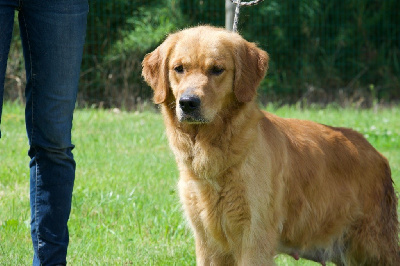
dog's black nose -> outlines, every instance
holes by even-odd
[[[182,111],[186,113],[190,113],[194,111],[199,109],[201,102],[199,98],[199,97],[192,95],[182,95],[182,96],[179,100],[179,104]]]

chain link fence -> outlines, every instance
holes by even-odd
[[[400,99],[400,1],[396,0],[329,0],[266,0],[256,6],[241,8],[238,30],[248,40],[257,43],[271,55],[270,71],[260,87],[259,97],[262,102],[272,101],[284,103],[305,102],[314,102],[325,104],[334,101],[341,103],[356,102],[366,106],[370,105],[372,100],[389,101]],[[160,44],[168,33],[187,27],[202,24],[206,24],[225,27],[225,0],[91,0],[87,34],[78,101],[81,106],[121,106],[127,109],[137,108],[150,101],[152,91],[141,79],[141,62],[145,54],[151,51]],[[23,100],[24,74],[21,49],[16,32],[10,56],[6,82],[6,98],[11,99],[19,98]]]

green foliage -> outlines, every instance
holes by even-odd
[[[371,97],[369,89],[371,85],[375,87],[375,97],[379,100],[400,99],[400,70],[398,62],[400,54],[400,32],[398,12],[400,8],[400,2],[395,0],[381,1],[370,0],[366,1],[357,0],[347,1],[334,0],[330,1],[317,0],[307,1],[295,1],[291,0],[279,1],[264,1],[258,8],[243,8],[240,25],[241,33],[249,39],[257,42],[270,53],[272,60],[268,80],[264,82],[262,88],[264,95],[275,100],[297,101],[306,95],[318,92],[317,99],[310,99],[325,102],[338,100],[338,93],[344,93],[350,96],[357,92],[365,98]]]
[[[127,20],[127,28],[121,31],[121,39],[117,41],[115,45],[109,54],[109,56],[126,56],[127,54],[134,53],[142,54],[157,46],[165,38],[167,34],[177,29],[178,25],[182,23],[179,18],[180,14],[171,14],[171,10],[166,7],[157,7],[155,8],[140,8],[135,13],[134,17]]]
[[[310,103],[315,102],[326,104],[335,101],[352,101],[366,107],[372,107],[374,102],[400,100],[400,21],[399,16],[400,0],[351,0],[347,1],[335,0],[310,0],[306,1],[290,0],[269,0],[252,7],[242,7],[239,20],[239,31],[248,41],[256,42],[271,55],[270,70],[260,89],[260,101],[267,102],[293,103],[297,102]],[[122,106],[128,109],[134,108],[150,99],[152,94],[151,90],[141,79],[141,62],[145,54],[153,49],[171,32],[182,28],[203,24],[208,24],[223,27],[225,22],[225,1],[219,0],[186,1],[182,0],[97,0],[89,2],[90,8],[80,90],[78,98],[80,104],[86,106],[94,104],[107,107]],[[24,70],[21,58],[22,53],[18,38],[14,37],[7,73],[6,86],[6,98],[23,100]]]
[[[207,24],[215,26],[224,27],[225,19],[225,0],[217,1],[210,0],[202,1],[189,1],[181,0],[179,6],[183,14],[185,14],[185,18],[187,25],[194,26],[198,25]]]
[[[183,216],[176,188],[178,173],[174,157],[168,146],[161,115],[154,112],[127,112],[119,110],[80,109],[75,112],[73,133],[74,155],[77,162],[77,168],[69,227],[70,231],[70,245],[68,253],[68,263],[72,265],[195,265],[194,240]],[[7,102],[4,107],[0,145],[0,265],[30,265],[32,260],[32,246],[29,230],[30,222],[29,199],[29,159],[27,155],[28,145],[26,138],[23,106]],[[280,116],[314,120],[325,124],[350,127],[360,131],[375,147],[387,157],[390,163],[396,190],[400,188],[400,107],[373,110],[341,109],[331,105],[327,109],[315,108],[301,109],[295,106],[284,106],[279,108],[275,105],[269,105],[267,110]],[[291,257],[281,255],[276,260],[277,265],[319,265],[302,259],[297,262]]]
[[[397,11],[400,10],[400,2],[395,0],[379,1],[370,0],[364,1],[358,0],[344,1],[336,0],[328,1],[320,0],[302,1],[288,0],[280,1],[272,0],[263,2],[255,7],[242,7],[239,23],[239,31],[246,39],[256,42],[271,55],[270,72],[261,85],[260,98],[262,102],[277,101],[285,103],[292,103],[297,101],[327,103],[334,101],[341,101],[345,98],[360,102],[364,106],[371,106],[374,101],[400,99],[400,67],[399,63],[400,49],[400,29]],[[119,2],[125,9],[134,8],[131,13],[117,29],[118,37],[105,54],[106,76],[100,77],[107,82],[99,82],[97,88],[105,85],[105,98],[116,100],[124,89],[130,93],[122,93],[123,98],[138,92],[135,97],[149,98],[152,93],[140,78],[140,63],[145,53],[157,46],[163,39],[166,34],[179,28],[201,24],[224,26],[225,16],[225,1],[178,1],[154,0],[150,2],[136,1],[133,6],[123,1]],[[135,78],[126,79],[127,72],[131,73]],[[131,70],[131,63],[135,61],[135,68]],[[375,89],[372,95],[370,89],[371,85]],[[114,86],[108,90],[107,83]],[[113,84],[118,84],[122,89]],[[130,84],[128,90],[126,84]]]
[[[80,103],[84,102],[88,104],[100,102],[103,107],[122,106],[127,109],[136,108],[151,97],[151,90],[144,83],[141,77],[141,62],[146,53],[157,47],[169,32],[177,30],[184,23],[179,9],[175,8],[174,1],[169,0],[159,1],[152,1],[108,1],[105,9],[112,13],[118,10],[124,10],[120,16],[110,16],[109,20],[104,21],[96,19],[89,20],[94,24],[88,24],[89,34],[94,29],[104,28],[107,34],[104,38],[106,43],[100,47],[104,50],[100,53],[96,53],[91,57],[86,59],[84,66],[85,80],[90,80],[89,84],[82,82],[84,94],[80,94]],[[98,15],[96,11],[103,10],[103,6],[94,5],[91,17]],[[88,42],[88,49],[98,49],[99,42]],[[129,9],[131,14],[126,14]]]

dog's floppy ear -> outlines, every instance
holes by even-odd
[[[239,47],[236,53],[237,57],[235,59],[235,69],[234,92],[236,97],[239,102],[249,102],[255,97],[257,88],[259,84],[265,75],[268,68],[268,64],[269,58],[268,54],[264,51],[260,49],[253,43],[243,41]]]
[[[154,91],[154,95],[153,99],[155,104],[159,104],[164,102],[167,99],[169,91],[168,70],[168,58],[170,50],[172,45],[171,41],[168,39],[165,41],[152,52],[146,55],[142,63],[142,75],[147,83],[149,84]]]

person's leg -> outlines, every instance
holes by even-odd
[[[27,76],[26,99],[26,127],[30,146],[29,155],[31,159],[30,165],[31,232],[34,249],[33,265],[49,265],[66,264],[66,256],[69,239],[67,223],[70,214],[72,193],[75,176],[75,162],[71,151],[74,147],[71,141],[71,135],[73,112],[75,104],[86,29],[86,21],[88,10],[88,0],[23,0],[19,16],[20,27],[23,44]]]
[[[2,109],[4,89],[5,77],[7,65],[7,60],[9,52],[12,35],[15,9],[17,8],[18,4],[17,0],[12,1],[8,0],[0,0],[0,60],[0,125],[1,123]],[[0,139],[1,137],[1,130],[0,132]]]

